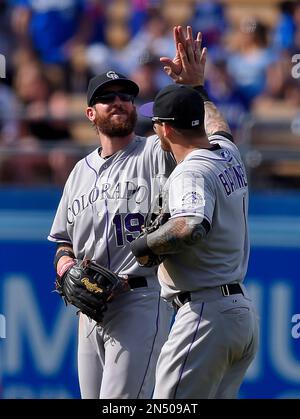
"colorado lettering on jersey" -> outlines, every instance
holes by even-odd
[[[87,208],[98,200],[105,200],[112,203],[113,207],[111,207],[115,210],[115,204],[118,200],[118,206],[124,199],[125,203],[124,208],[119,208],[119,212],[123,212],[122,209],[124,210],[124,214],[128,212],[128,203],[133,198],[135,204],[140,204],[143,202],[147,201],[149,191],[145,185],[138,185],[131,181],[125,181],[127,182],[114,184],[104,183],[99,187],[95,187],[88,193],[84,194],[79,197],[75,198],[68,208],[67,219],[68,224],[73,224],[76,216],[83,212]]]
[[[246,176],[244,172],[244,170],[241,165],[237,165],[226,168],[223,172],[218,175],[218,177],[222,184],[224,188],[225,192],[227,196],[231,195],[234,191],[247,187],[247,181]]]

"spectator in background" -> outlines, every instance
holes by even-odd
[[[162,16],[167,23],[170,28],[175,24],[182,26],[189,25],[191,22],[196,12],[196,4],[199,3],[195,0],[184,0],[186,1],[178,0],[162,0],[159,4],[160,10],[158,11]]]
[[[147,10],[148,2],[145,0],[107,0],[104,2],[105,6],[105,14],[106,22],[113,21],[122,21],[127,23],[130,30],[130,37],[132,38],[141,28],[145,23],[147,15]]]
[[[273,65],[268,68],[266,80],[266,86],[263,92],[255,98],[252,104],[252,113],[261,116],[259,117],[286,118],[290,118],[294,115],[299,112],[300,104],[300,78],[296,79],[292,77],[291,70],[292,54],[289,54],[287,50],[281,52],[278,60]]]
[[[0,53],[5,56],[6,64],[6,76],[4,82],[6,83],[11,81],[11,76],[12,70],[11,65],[12,65],[11,61],[12,53],[16,45],[16,41],[13,35],[12,30],[10,24],[11,13],[11,9],[8,4],[9,2],[5,0],[0,0]]]
[[[36,63],[29,63],[18,68],[16,73],[14,85],[16,93],[21,105],[21,113],[23,121],[23,136],[29,136],[37,141],[46,140],[60,140],[68,138],[70,135],[65,122],[67,106],[62,106],[62,101],[67,101],[66,95],[62,92],[52,91],[52,87],[45,75],[42,68]]]
[[[142,57],[140,64],[137,68],[130,73],[131,79],[137,83],[140,87],[139,95],[136,100],[136,104],[139,105],[152,98],[156,95],[157,91],[157,87],[155,83],[155,76],[160,64],[159,60],[149,52],[146,51],[144,57]]]
[[[297,79],[290,79],[286,84],[284,90],[284,96],[283,96],[285,103],[289,106],[293,107],[296,112],[299,113],[300,105],[300,80],[299,78]]]
[[[86,60],[92,74],[97,74],[106,71],[113,67],[117,70],[128,74],[137,64],[136,55],[132,56],[132,52],[129,44],[134,36],[141,28],[144,24],[147,17],[147,2],[144,0],[137,0],[133,1],[125,0],[112,0],[108,1],[90,0],[87,8],[90,21],[93,28],[93,32],[90,44],[86,52]]]
[[[128,73],[130,67],[135,67],[136,63],[131,58],[128,54],[127,46],[130,39],[130,30],[126,22],[111,21],[106,23],[104,30],[105,42],[99,43],[95,43],[89,46],[86,51],[86,58],[88,66],[93,74],[103,73],[113,67],[118,71],[125,73]]]
[[[86,42],[90,35],[90,28],[85,9],[83,0],[68,0],[46,1],[22,0],[14,0],[14,7],[12,19],[12,27],[22,43],[32,47],[38,54],[42,62],[48,64],[64,64],[68,58],[74,45]]]
[[[278,6],[280,10],[280,15],[277,24],[274,29],[273,34],[273,45],[276,50],[289,49],[293,48],[296,29],[295,23],[293,19],[293,15],[295,6],[295,1],[282,1]]]
[[[219,53],[223,48],[222,43],[222,39],[227,28],[227,24],[224,13],[224,7],[222,3],[218,0],[203,0],[196,3],[196,7],[194,15],[192,21],[192,27],[194,27],[196,31],[201,31],[205,44],[209,49],[211,58],[217,57]]]
[[[235,82],[246,107],[249,108],[253,99],[264,90],[266,81],[266,72],[269,66],[275,62],[276,58],[273,51],[268,46],[268,31],[266,26],[260,22],[254,19],[247,19],[242,21],[237,35],[238,47],[236,51],[228,55],[228,70]]]
[[[148,0],[88,0],[86,7],[89,21],[92,27],[91,43],[105,43],[105,25],[110,21],[126,21],[130,29],[130,37],[132,38],[141,28],[145,23],[148,11]]]
[[[294,54],[299,54],[300,48],[300,18],[300,1],[285,1],[280,4],[281,13],[277,24],[273,33],[273,45],[276,51],[276,60],[272,65],[267,68],[265,89],[256,97],[252,105],[252,112],[257,115],[268,118],[285,118],[289,119],[299,112],[300,102],[300,79],[295,77],[292,70],[292,59]]]
[[[64,141],[70,141],[70,132],[68,122],[68,96],[62,91],[53,89],[42,68],[38,62],[33,61],[25,63],[17,69],[14,81],[14,86],[19,104],[18,113],[20,120],[20,128],[16,152],[11,161],[7,163],[6,174],[9,180],[24,184],[31,184],[52,182],[59,183],[65,180],[74,162],[73,157],[63,151]],[[51,157],[54,152],[56,158]]]
[[[130,25],[132,29],[132,35],[135,35],[141,28],[145,23],[147,18],[148,8],[148,0],[131,0],[130,3],[132,4],[132,8]]]
[[[17,101],[14,93],[11,88],[3,83],[1,79],[0,80],[0,137],[0,146],[10,146],[16,143],[18,137],[19,131],[19,126],[17,118]]]
[[[88,81],[92,76],[92,71],[88,64],[86,57],[86,47],[82,44],[73,47],[73,52],[67,64],[65,73],[66,75],[64,85],[65,89],[71,94],[79,95],[83,95],[86,90],[86,88]],[[48,76],[51,80],[51,76],[53,73],[53,69],[50,70],[52,71],[48,72]]]
[[[159,14],[155,8],[150,11],[146,24],[131,41],[128,47],[128,51],[132,59],[131,61],[136,63],[136,67],[137,67],[150,60],[156,63],[156,67],[153,74],[154,84],[157,91],[165,85],[169,83],[169,80],[165,73],[160,71],[159,57],[162,55],[165,56],[171,56],[175,55],[175,50],[170,28],[171,28],[170,23],[166,20],[164,16]],[[129,71],[132,72],[134,69],[130,67]]]
[[[175,53],[172,36],[165,20],[159,15],[155,13],[150,13],[146,23],[134,37],[130,40],[130,28],[127,21],[118,21],[113,20],[107,23],[105,30],[105,35],[106,43],[96,43],[88,47],[87,52],[87,61],[92,73],[96,74],[107,71],[111,68],[115,68],[122,73],[129,74],[137,70],[139,66],[149,59],[149,54],[152,57],[159,57],[160,55],[173,56]],[[159,74],[162,72],[157,71],[155,76],[157,91],[161,86],[169,82],[167,76]]]
[[[157,92],[156,79],[156,75],[159,69],[160,64],[157,58],[150,53],[146,51],[142,61],[141,59],[140,66],[135,69],[130,75],[130,77],[136,84],[140,86],[139,96],[137,97],[135,102],[138,106],[142,104],[151,100],[155,96]],[[138,115],[136,130],[137,135],[146,136],[154,134],[152,121],[140,115]]]
[[[247,111],[242,98],[237,88],[236,87],[233,79],[228,72],[226,60],[220,59],[210,63],[207,73],[207,88],[210,97],[228,122],[234,136],[235,132],[241,125],[246,115]]]
[[[299,53],[300,49],[300,1],[298,0],[295,5],[294,10],[293,17],[296,29],[295,28],[294,43],[294,47],[295,53]]]
[[[103,42],[104,40],[105,13],[105,8],[103,0],[88,0],[86,4],[86,10],[87,18],[89,22],[91,29],[91,34],[90,38],[89,43]]]

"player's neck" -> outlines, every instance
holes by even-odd
[[[205,140],[201,141],[196,141],[190,144],[186,144],[176,143],[171,144],[171,149],[177,163],[178,163],[185,159],[186,156],[194,150],[199,149],[208,149],[212,146],[211,145],[207,139],[207,137]]]
[[[113,154],[123,149],[129,144],[131,143],[135,135],[136,134],[132,133],[127,136],[123,137],[109,137],[105,135],[100,134],[101,152],[101,157],[104,158]]]

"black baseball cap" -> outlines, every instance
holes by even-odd
[[[154,122],[155,120],[168,123],[182,129],[191,129],[196,128],[202,125],[204,121],[204,104],[202,98],[196,90],[189,86],[177,84],[172,84],[165,87],[159,91],[154,100],[154,102],[150,102],[143,105],[139,108],[139,112],[142,116],[151,117]]]
[[[93,102],[93,98],[95,97],[96,93],[99,94],[101,90],[105,87],[110,84],[117,83],[126,87],[126,91],[136,97],[139,92],[139,88],[137,84],[123,75],[112,70],[96,76],[91,79],[88,86],[87,93],[87,103],[90,107]]]

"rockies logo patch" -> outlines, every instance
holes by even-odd
[[[220,154],[221,154],[221,156],[229,162],[233,159],[232,158],[231,154],[229,150],[222,150]]]
[[[203,206],[205,205],[205,201],[203,196],[197,192],[189,192],[184,195],[182,199],[182,206],[185,207],[196,207]]]

